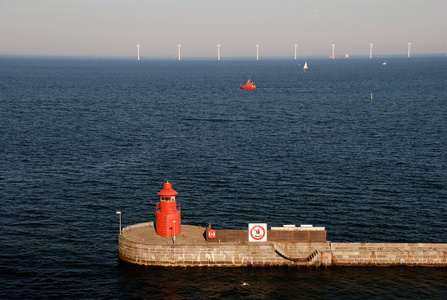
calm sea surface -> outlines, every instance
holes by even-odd
[[[166,180],[172,181],[182,207],[182,223],[195,225],[212,223],[214,228],[245,229],[249,222],[265,222],[270,226],[309,224],[326,227],[330,242],[400,242],[447,243],[447,57],[442,57],[388,58],[388,66],[382,66],[382,59],[309,59],[306,75],[294,60],[211,60],[153,61],[0,58],[0,298],[73,298],[136,299],[253,298],[257,299],[408,298],[446,299],[447,295],[447,268],[332,268],[310,269],[280,268],[153,268],[133,265],[119,261],[117,243],[119,220],[116,211],[122,211],[123,226],[154,220],[157,195]],[[240,90],[239,85],[252,79],[258,87],[255,91]]]

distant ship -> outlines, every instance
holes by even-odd
[[[307,61],[306,61],[303,68],[303,73],[305,74],[307,69],[308,69]]]
[[[347,52],[345,56],[334,56],[336,57],[332,56],[329,56],[330,59],[339,58],[349,58],[349,54],[348,56]]]
[[[388,65],[387,64],[386,60],[381,64],[384,66]]]

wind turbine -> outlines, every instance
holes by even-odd
[[[180,41],[177,46],[178,48],[178,59],[180,62],[181,58],[181,51],[180,50],[181,46]]]
[[[410,58],[410,52],[411,46],[411,42],[406,43],[408,44],[408,58]]]
[[[372,53],[373,47],[373,43],[368,44],[370,45],[370,59],[372,59]]]
[[[218,50],[218,58],[217,56],[219,62],[220,60],[220,49],[221,45],[220,42],[217,46]]]
[[[137,52],[138,54],[137,59],[139,62],[140,58],[140,44],[135,45],[137,46]]]
[[[256,45],[257,51],[257,55],[256,60],[259,60],[259,46],[261,45],[257,44]]]
[[[298,46],[297,43],[294,45],[295,51],[294,59],[297,60],[297,50]]]
[[[332,48],[332,56],[330,58],[334,59],[335,57],[335,45],[337,44],[331,44]]]

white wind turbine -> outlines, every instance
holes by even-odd
[[[298,47],[297,42],[294,46],[295,52],[294,59],[297,60],[297,49]]]
[[[221,46],[220,42],[217,46],[218,50],[218,58],[217,56],[219,62],[220,60],[220,50]]]
[[[411,42],[406,43],[408,44],[408,55],[407,55],[409,59],[410,57],[410,52],[411,46]]]
[[[259,60],[259,46],[261,45],[257,44],[256,43],[257,53],[256,60]]]
[[[370,45],[370,59],[372,59],[372,53],[373,47],[373,43],[368,44]]]
[[[337,44],[331,44],[332,48],[332,56],[330,58],[334,59],[335,57],[335,45]]]
[[[135,45],[137,46],[137,54],[138,52],[137,57],[138,62],[140,59],[140,44]]]
[[[181,49],[180,51],[181,47],[180,41],[177,46],[178,48],[178,59],[180,62],[181,58]]]

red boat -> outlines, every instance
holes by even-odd
[[[240,88],[243,89],[252,90],[256,89],[256,87],[253,82],[250,81],[250,78],[247,83],[243,85],[240,85]]]

